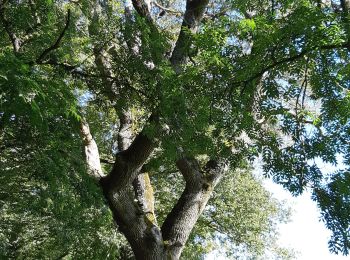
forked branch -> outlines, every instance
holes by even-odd
[[[181,158],[175,163],[185,179],[186,185],[184,191],[176,204],[165,220],[161,228],[162,232],[163,238],[168,246],[168,252],[170,259],[178,259],[191,232],[194,226],[205,207],[211,195],[214,188],[226,170],[225,164],[212,160],[209,161],[204,169],[200,169],[198,162],[194,159],[186,158]]]

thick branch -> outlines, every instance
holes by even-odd
[[[136,259],[144,260],[165,259],[164,254],[164,248],[162,236],[159,228],[156,223],[152,210],[152,206],[149,205],[152,200],[147,201],[139,200],[139,196],[144,197],[143,193],[147,193],[150,191],[147,187],[148,183],[143,174],[135,182],[137,193],[135,194],[133,187],[129,185],[118,191],[106,190],[104,186],[102,186],[105,198],[107,199],[109,206],[113,214],[113,217],[119,229],[125,236],[129,242],[135,255]]]
[[[168,256],[172,259],[178,259],[191,232],[199,216],[200,216],[206,205],[214,188],[225,171],[225,165],[212,160],[208,162],[206,168],[200,171],[198,162],[194,159],[182,158],[177,161],[176,164],[183,176],[186,182],[186,187],[177,203],[167,217],[162,226],[162,232],[163,238],[168,246]]]
[[[148,22],[153,23],[152,17],[150,11],[150,2],[145,0],[132,0],[132,3],[135,9],[140,16],[146,18]]]
[[[131,111],[123,111],[120,113],[118,113],[119,121],[120,124],[118,133],[117,137],[118,149],[119,151],[123,151],[127,149],[130,145],[132,140],[132,116]]]
[[[89,126],[87,122],[82,121],[80,127],[80,133],[83,140],[85,157],[88,168],[88,174],[92,176],[97,180],[104,176],[101,166],[100,161],[99,153],[97,145],[90,132]]]
[[[146,134],[148,126],[147,124],[144,129],[139,133],[137,135],[131,144],[128,149],[118,153],[116,156],[116,160],[113,168],[111,172],[106,177],[101,180],[101,184],[107,189],[114,190],[119,190],[131,184],[139,173],[142,167],[152,153],[156,145],[155,139],[151,138]],[[149,124],[157,124],[155,121],[154,116],[151,116],[149,120]]]
[[[191,42],[191,35],[197,32],[200,23],[203,17],[205,9],[210,1],[208,0],[187,0],[186,5],[186,9],[183,20],[181,30],[171,57],[170,60],[175,70],[178,72],[180,71],[180,66],[186,63],[188,55],[188,50],[190,46]]]
[[[150,179],[148,173],[144,172],[139,174],[138,175],[133,182],[133,186],[137,203],[142,214],[144,214],[146,219],[149,223],[150,224],[157,226],[157,223],[154,211],[154,197],[153,188],[151,185]]]
[[[70,9],[68,9],[67,12],[66,22],[64,27],[60,34],[56,40],[49,48],[45,49],[37,59],[36,61],[37,63],[41,63],[48,54],[52,51],[58,48],[59,48],[61,42],[68,28],[70,23],[70,19],[71,13]]]

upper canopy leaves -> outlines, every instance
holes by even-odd
[[[332,251],[348,253],[350,235],[348,218],[339,205],[343,203],[347,210],[349,195],[342,187],[349,187],[348,178],[350,151],[350,114],[349,15],[347,1],[340,1],[340,5],[311,0],[295,1],[213,1],[205,9],[201,26],[178,18],[172,14],[184,12],[183,2],[163,2],[177,12],[164,11],[169,15],[160,15],[160,7],[152,4],[151,12],[146,14],[136,8],[139,14],[125,20],[123,6],[116,2],[103,1],[100,10],[88,1],[48,1],[24,2],[2,1],[0,13],[3,28],[0,32],[0,63],[1,109],[0,118],[2,127],[12,120],[28,115],[34,124],[48,120],[52,114],[73,114],[78,118],[76,102],[72,94],[74,88],[88,90],[96,101],[119,110],[130,108],[139,111],[135,132],[141,128],[149,114],[155,112],[159,115],[159,123],[169,130],[160,138],[160,145],[157,155],[170,163],[175,159],[178,146],[192,156],[227,157],[233,164],[242,159],[263,158],[265,173],[295,194],[300,194],[307,186],[313,189],[328,227],[334,231],[334,238],[330,244]],[[337,165],[336,154],[343,156],[347,171],[332,173],[329,180],[314,160],[318,158]],[[97,50],[110,59],[111,75],[104,75],[95,66],[92,58]],[[181,74],[172,60],[172,44],[180,57]],[[107,77],[113,88],[112,92],[107,91],[103,79]],[[185,12],[192,19],[197,15],[196,10]],[[62,30],[66,30],[63,39],[56,45]],[[147,134],[158,135],[151,126]],[[66,13],[71,9],[69,25]],[[194,35],[194,26],[198,32]]]

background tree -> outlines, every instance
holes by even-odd
[[[332,251],[349,254],[349,170],[340,171],[327,175],[323,174],[315,162],[316,157],[335,164],[337,154],[341,156],[345,165],[349,166],[349,1],[332,2],[316,1],[218,1],[198,0],[153,2],[134,0],[123,4],[115,1],[0,1],[0,17],[2,22],[0,83],[1,87],[1,138],[10,143],[3,146],[8,155],[17,150],[23,160],[35,155],[33,149],[27,152],[27,143],[44,132],[49,139],[42,147],[72,156],[76,146],[57,141],[59,136],[79,138],[68,119],[74,118],[80,122],[80,132],[88,172],[99,184],[119,230],[126,237],[137,259],[179,259],[190,234],[220,179],[241,168],[258,156],[262,156],[265,173],[297,196],[308,186],[322,211],[323,219],[333,234],[329,244]],[[159,226],[156,216],[152,183],[163,178],[170,181],[174,169],[182,175],[184,182],[184,191]],[[109,118],[108,122],[100,133],[100,153],[87,123],[100,121],[103,117]],[[22,131],[29,127],[34,130],[21,133],[23,143],[10,147],[11,140],[15,140],[13,131],[18,125]],[[57,153],[52,160],[55,165],[57,181],[66,168]],[[74,167],[73,160],[67,164],[73,174],[81,165],[81,157],[74,156],[79,163]],[[113,158],[113,167],[101,167],[101,161],[108,161]],[[92,104],[100,108],[96,111],[88,111]],[[218,206],[213,203],[208,212],[217,210]],[[228,230],[223,223],[221,231]]]

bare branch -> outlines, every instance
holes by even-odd
[[[182,16],[183,14],[182,12],[177,10],[165,7],[159,4],[158,2],[154,1],[151,3],[153,4],[159,8],[160,9],[164,11],[175,15],[176,16]]]
[[[48,48],[44,50],[41,54],[37,59],[36,61],[37,63],[41,63],[46,56],[52,51],[58,48],[59,48],[61,42],[68,28],[70,23],[70,19],[71,13],[70,9],[68,9],[67,12],[66,22],[64,27],[59,36],[56,40],[55,43]]]

